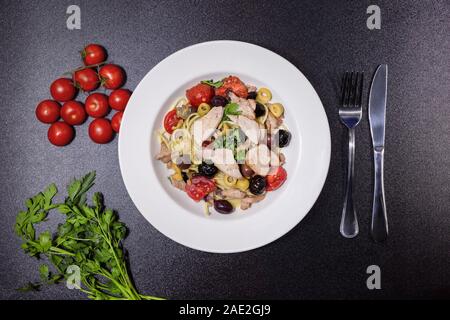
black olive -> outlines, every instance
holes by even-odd
[[[191,165],[190,157],[185,155],[181,156],[183,157],[178,157],[175,161],[176,165],[182,170],[188,169]]]
[[[228,101],[225,97],[217,95],[215,96],[213,96],[211,100],[211,105],[214,107],[220,107],[218,106],[224,107],[227,103],[228,105]]]
[[[252,91],[254,92],[249,92],[247,96],[247,99],[254,99],[252,100],[256,99],[257,93],[256,91]]]
[[[247,178],[250,178],[254,173],[254,172],[249,166],[245,164],[241,164],[240,167],[240,171],[243,176]]]
[[[266,111],[266,110],[262,104],[258,102],[256,102],[255,115],[257,117],[264,116]]]
[[[275,141],[278,142],[278,146],[281,148],[285,147],[285,146],[289,145],[291,138],[292,134],[288,131],[282,129],[277,132],[275,137]]]
[[[228,214],[232,212],[234,208],[233,207],[229,201],[225,200],[214,200],[214,207],[217,212],[224,214]]]
[[[250,180],[249,189],[251,193],[255,195],[259,195],[263,193],[265,190],[266,186],[266,182],[265,178],[259,175],[254,175]]]
[[[188,182],[186,181],[190,179],[189,178],[188,176],[185,172],[181,172],[182,176],[184,182]]]
[[[192,164],[188,163],[181,162],[176,165],[182,170],[184,170],[190,168],[191,165]]]
[[[214,176],[218,171],[217,167],[212,164],[206,163],[207,162],[203,162],[198,166],[198,170],[200,174],[210,178]]]

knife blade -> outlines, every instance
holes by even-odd
[[[387,86],[388,68],[386,64],[380,64],[374,75],[371,86],[369,96],[369,109],[368,113],[374,153],[374,189],[372,213],[371,233],[374,240],[379,242],[386,240],[388,233],[388,225],[384,189],[384,158],[385,136],[386,113],[387,95]]]
[[[387,84],[388,68],[386,64],[383,64],[378,66],[374,76],[370,90],[369,99],[369,117],[370,127],[372,138],[374,148],[383,148],[385,141],[385,121],[387,97]]]

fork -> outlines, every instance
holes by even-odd
[[[339,110],[339,116],[342,123],[348,128],[349,136],[349,144],[348,163],[346,189],[340,227],[340,233],[347,238],[353,238],[358,234],[359,230],[356,211],[355,210],[353,200],[353,181],[354,171],[355,149],[355,129],[362,117],[362,106],[361,108],[363,86],[364,74],[361,72],[353,73],[346,72],[343,77],[341,91],[341,98]]]

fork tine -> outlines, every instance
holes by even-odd
[[[344,72],[346,73],[343,75],[341,86],[341,96],[340,105],[343,106],[344,106],[345,97],[346,89],[346,84],[348,76],[348,72]]]
[[[358,88],[359,72],[356,72],[354,81],[352,83],[351,88],[352,92],[351,99],[351,107],[355,107],[356,105],[358,92]]]
[[[364,72],[361,72],[361,77],[359,85],[359,90],[358,95],[357,106],[360,107],[361,107],[362,103],[362,94],[363,90],[364,76]]]
[[[354,73],[352,71],[350,74],[350,78],[349,76],[346,83],[346,98],[344,104],[344,106],[348,107],[350,103],[350,100],[352,88],[353,77]]]

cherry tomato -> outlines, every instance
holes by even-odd
[[[104,144],[109,142],[112,140],[113,136],[113,129],[112,129],[110,121],[108,119],[100,118],[101,119],[96,119],[91,122],[89,126],[89,135],[91,139],[95,142],[100,144]]]
[[[61,109],[61,116],[63,120],[67,123],[71,125],[81,125],[85,121],[87,116],[85,110],[84,106],[81,102],[75,101],[72,100],[64,103]]]
[[[51,125],[48,130],[48,138],[50,142],[54,145],[59,146],[64,146],[68,144],[73,140],[75,132],[74,131],[73,127],[64,122],[59,121],[61,122],[56,122]]]
[[[120,66],[113,64],[106,64],[100,68],[99,73],[100,78],[102,81],[103,86],[108,89],[117,89],[121,87],[124,83],[126,77],[125,72]]]
[[[214,181],[203,176],[196,176],[191,179],[191,181],[186,184],[185,190],[190,198],[197,202],[204,198],[207,195],[215,190],[216,188]]]
[[[58,101],[63,102],[71,100],[76,96],[77,92],[77,90],[73,83],[71,79],[65,78],[59,78],[52,83],[50,87],[50,92],[53,98]]]
[[[98,64],[105,61],[107,56],[107,54],[105,48],[99,45],[95,44],[89,44],[89,45],[85,47],[83,51],[81,53],[82,58],[85,65],[89,65]]]
[[[278,167],[275,172],[276,173],[266,176],[266,191],[272,191],[278,189],[285,182],[287,178],[287,174],[286,170],[282,167]]]
[[[167,113],[164,119],[164,127],[166,131],[170,134],[172,134],[179,121],[182,119],[178,117],[175,108]]]
[[[87,92],[95,90],[100,85],[100,81],[98,75],[94,70],[90,68],[86,68],[75,72],[74,75],[74,82],[76,86]]]
[[[53,123],[57,121],[59,119],[60,115],[60,104],[57,102],[53,100],[42,100],[38,105],[35,112],[38,120],[44,123]]]
[[[246,86],[238,77],[234,76],[230,76],[224,79],[223,80],[223,85],[217,89],[215,90],[215,94],[218,95],[226,97],[229,90],[230,91],[231,91],[241,98],[247,98],[248,94],[248,90]]]
[[[125,108],[130,98],[132,93],[130,90],[126,89],[119,89],[112,91],[109,97],[109,104],[111,108],[119,111],[123,111]]]
[[[93,93],[88,96],[85,101],[85,108],[88,115],[95,118],[101,118],[105,116],[109,113],[108,97],[104,94],[100,93]]]
[[[214,95],[214,89],[210,86],[206,84],[200,83],[195,86],[191,88],[186,91],[186,96],[189,101],[193,107],[197,107],[202,103],[206,103],[210,104],[211,100]]]
[[[112,117],[111,121],[111,125],[113,130],[118,133],[120,131],[120,127],[123,115],[123,111],[119,111]]]

